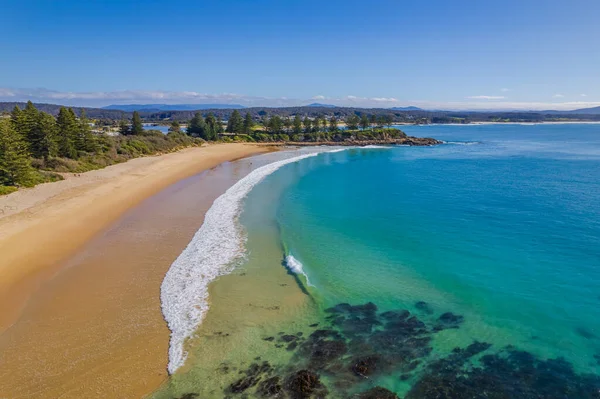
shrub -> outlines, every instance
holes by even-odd
[[[0,185],[0,195],[7,195],[18,190],[18,188],[14,186],[6,186]]]

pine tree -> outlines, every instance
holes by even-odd
[[[130,129],[129,125],[125,119],[123,118],[122,118],[119,123],[119,132],[120,134],[125,136],[130,134]]]
[[[238,110],[234,110],[229,119],[228,122],[227,126],[226,131],[230,133],[242,133],[243,131],[243,120]]]
[[[361,117],[360,122],[360,127],[364,130],[368,128],[370,124],[369,121],[369,117],[368,119],[367,115],[363,114]]]
[[[15,186],[28,186],[32,184],[33,173],[33,169],[30,162],[27,146],[22,136],[15,130],[10,121],[0,119],[0,185]]]
[[[270,133],[277,134],[281,133],[283,128],[283,122],[282,120],[279,116],[275,115],[273,116],[272,116],[268,122],[268,130]]]
[[[224,133],[225,129],[224,131],[223,123],[220,117],[217,116],[215,117],[217,125],[215,126],[217,127],[216,132],[217,134],[221,134]]]
[[[319,133],[318,132],[320,131],[321,127],[321,122],[319,117],[315,117],[313,121],[313,132]]]
[[[130,134],[135,135],[140,135],[144,133],[144,131],[140,116],[138,112],[139,111],[134,111],[132,117],[132,121],[131,125]]]
[[[254,121],[251,114],[248,111],[245,116],[243,128],[243,132],[246,134],[251,134],[254,126]]]
[[[46,160],[51,157],[54,157],[58,155],[57,133],[58,132],[55,118],[51,115],[41,111],[38,116],[37,126],[38,134],[38,140],[34,143],[32,143],[32,155],[37,158],[42,158]]]
[[[37,139],[36,135],[37,133],[36,129],[37,125],[39,111],[35,107],[31,101],[28,101],[26,106],[23,112],[23,131],[21,132],[25,137],[29,144],[36,141]]]
[[[373,114],[369,116],[369,121],[373,128],[377,125],[377,116]]]
[[[302,133],[302,121],[299,115],[295,115],[293,122],[293,131],[295,134],[299,134]]]
[[[304,129],[304,130],[306,133],[310,133],[311,131],[312,126],[312,122],[308,117],[305,117],[303,121]]]
[[[75,141],[77,129],[77,123],[73,111],[61,106],[57,119],[58,135],[57,141],[58,145],[58,156],[76,159],[78,155],[75,146]]]
[[[24,139],[26,138],[25,123],[23,111],[16,105],[11,113],[11,123],[14,130]]]
[[[357,130],[360,122],[360,118],[355,114],[353,114],[346,119],[346,124],[348,129],[351,130]]]
[[[336,117],[334,116],[332,116],[329,121],[329,131],[332,132],[336,132],[338,129],[338,122]]]
[[[84,109],[82,108],[78,123],[78,128],[76,137],[75,146],[77,150],[86,152],[93,153],[97,151],[98,145],[96,139],[91,130],[91,128]]]
[[[189,124],[187,130],[188,134],[195,137],[199,137],[207,140],[208,136],[209,136],[208,131],[208,127],[205,121],[200,112],[197,112],[192,119]]]
[[[182,130],[181,129],[179,122],[175,120],[173,120],[168,130],[170,134],[171,133],[178,133]]]
[[[210,113],[209,113],[205,119],[205,122],[207,126],[207,131],[206,138],[204,139],[213,141],[218,139],[218,124],[217,120],[212,112]]]
[[[292,122],[289,117],[286,117],[282,119],[283,127],[285,132],[289,132],[292,126]]]

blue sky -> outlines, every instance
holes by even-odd
[[[516,0],[344,1],[283,0],[213,1],[98,1],[5,1],[0,18],[0,34],[5,38],[0,45],[0,101],[26,100],[94,106],[115,103],[239,103],[245,105],[297,105],[316,101],[344,105],[382,107],[414,105],[430,108],[467,109],[568,109],[600,105],[600,0]]]

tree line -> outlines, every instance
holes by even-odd
[[[36,183],[36,177],[31,162],[31,158],[48,160],[53,157],[76,159],[84,152],[97,152],[99,144],[92,131],[84,110],[77,116],[71,108],[61,107],[56,118],[49,114],[38,110],[30,101],[23,110],[15,106],[9,117],[0,121],[0,185],[9,186],[28,186]]]
[[[29,101],[23,109],[15,106],[10,114],[0,118],[0,195],[8,192],[6,187],[26,187],[45,182],[63,178],[54,172],[80,172],[103,167],[139,156],[172,151],[185,146],[198,145],[202,142],[179,132],[172,132],[167,135],[154,131],[145,131],[139,113],[134,112],[130,121],[122,119],[118,127],[121,135],[114,137],[93,132],[91,122],[88,118],[84,109],[77,115],[72,108],[61,107],[56,116],[39,110]]]

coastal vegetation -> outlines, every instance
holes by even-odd
[[[263,114],[258,118],[248,111],[243,118],[237,109],[228,114],[226,123],[215,112],[209,111],[205,114],[198,111],[186,123],[185,131],[177,119],[170,120],[167,134],[154,130],[145,130],[141,113],[135,110],[127,120],[123,112],[119,121],[96,119],[89,119],[85,109],[79,109],[78,115],[73,108],[59,107],[56,116],[38,109],[29,101],[23,109],[16,106],[0,120],[0,194],[6,194],[20,187],[30,187],[40,183],[63,179],[61,173],[78,173],[101,168],[137,157],[170,152],[184,147],[199,145],[205,142],[246,142],[308,145],[317,143],[343,145],[387,144],[430,145],[440,143],[433,139],[424,139],[409,137],[401,130],[391,127],[395,120],[389,115],[361,115],[354,113],[342,119],[336,116],[296,114],[292,117],[276,114]]]
[[[0,194],[6,194],[14,191],[19,187],[30,187],[40,183],[62,179],[61,172],[79,173],[126,161],[140,156],[171,152],[187,146],[200,145],[203,141],[177,131],[165,135],[158,131],[144,130],[138,113],[133,113],[131,123],[121,120],[119,132],[112,135],[92,130],[93,125],[82,108],[78,116],[71,108],[61,107],[56,117],[39,110],[30,102],[21,110],[17,105],[8,116],[0,119]]]

